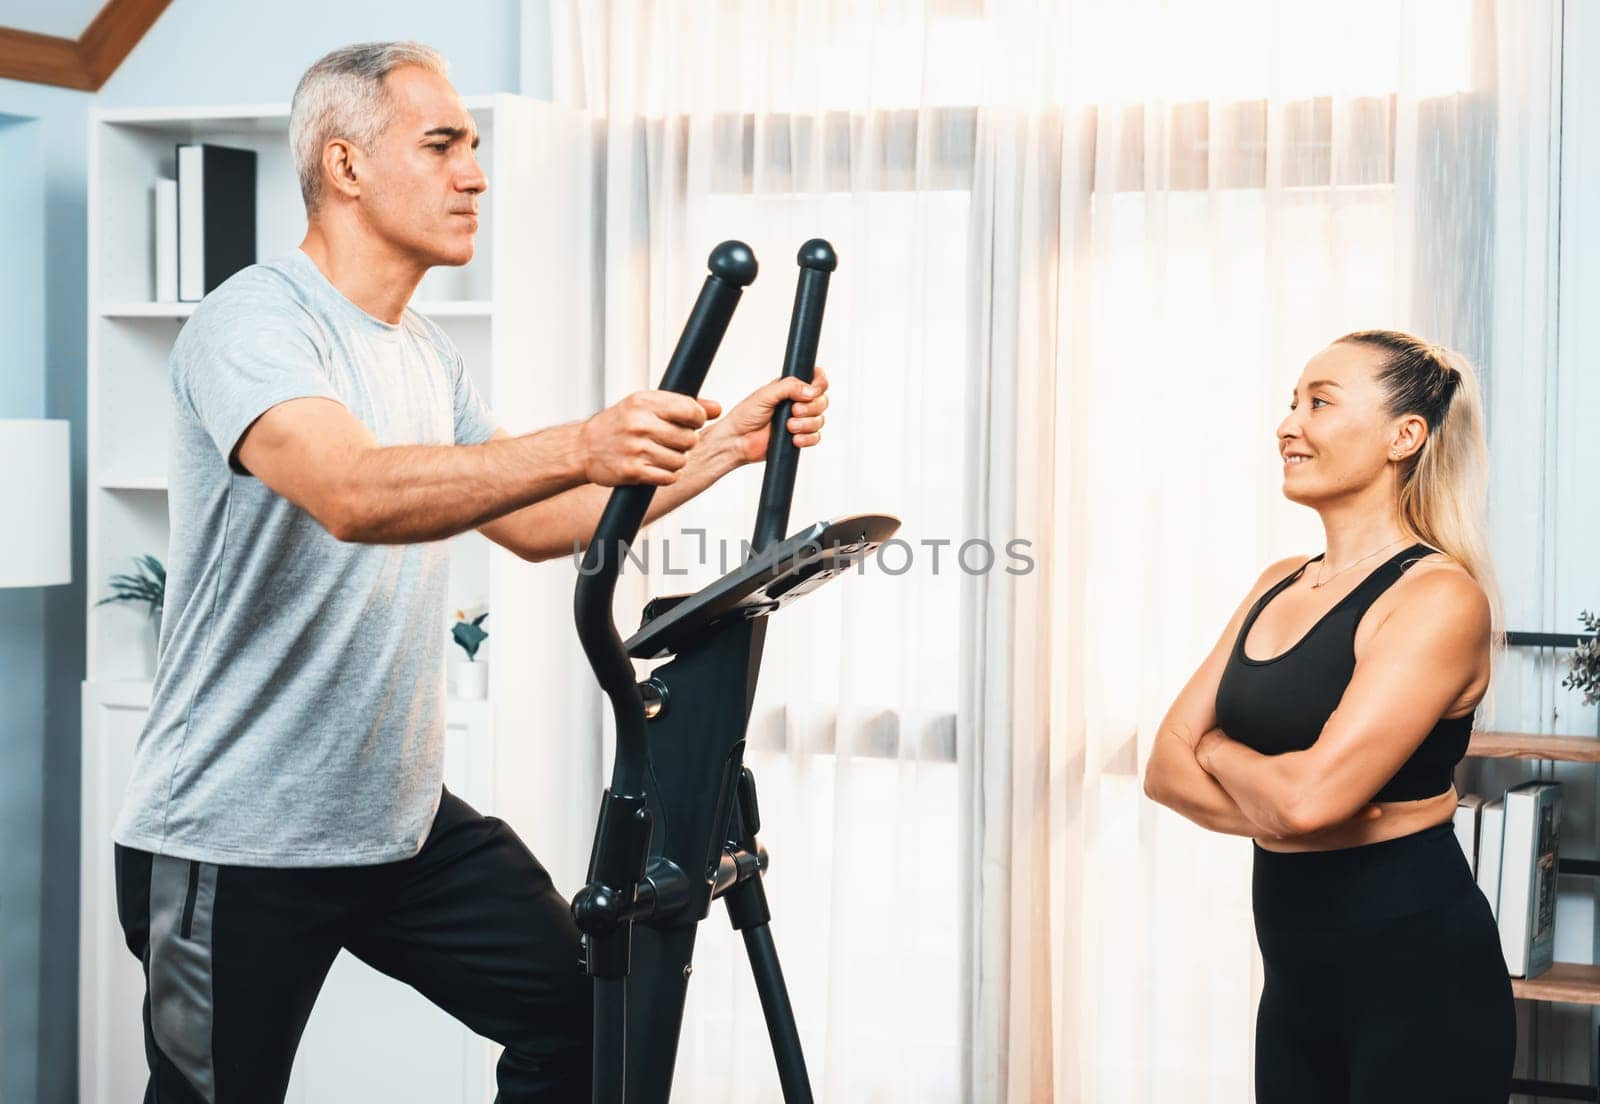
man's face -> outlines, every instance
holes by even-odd
[[[488,185],[475,153],[479,138],[475,122],[448,81],[432,71],[415,66],[401,66],[385,78],[394,116],[382,136],[358,167],[362,216],[378,235],[429,265],[463,265],[472,259],[478,220],[478,199]]]

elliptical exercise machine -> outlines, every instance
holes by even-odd
[[[697,926],[722,897],[734,928],[743,933],[787,1104],[811,1104],[812,1095],[792,1009],[773,943],[763,881],[769,855],[757,839],[759,818],[753,774],[743,764],[745,733],[755,692],[769,614],[862,561],[898,530],[898,518],[869,514],[816,523],[785,539],[799,452],[786,428],[792,404],[785,400],[774,417],[749,558],[742,565],[694,594],[656,597],[645,605],[640,628],[624,643],[612,618],[617,575],[656,490],[651,484],[615,488],[583,558],[573,606],[580,641],[615,714],[616,752],[611,783],[603,795],[586,885],[573,897],[572,912],[583,935],[585,967],[594,981],[594,1104],[665,1104],[669,1097]],[[711,252],[708,273],[659,388],[696,396],[743,291],[757,275],[757,261],[744,243],[727,240]],[[803,246],[783,373],[811,381],[833,255],[830,243],[816,238]],[[674,658],[637,684],[631,659]]]

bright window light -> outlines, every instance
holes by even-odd
[[[861,112],[1016,102],[1088,103],[1286,101],[1325,96],[1446,96],[1471,89],[1473,0],[1340,0],[1183,0],[1076,0],[1054,4],[989,3],[989,15],[944,14],[937,3],[864,5],[832,19],[775,4],[692,7],[676,29],[686,50],[664,52],[645,76],[643,98],[651,115],[707,110],[764,113]],[[712,76],[683,72],[674,58],[709,50],[727,66]]]

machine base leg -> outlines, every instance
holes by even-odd
[[[664,930],[641,927],[635,933],[633,969],[628,980],[627,1104],[669,1104],[697,927],[690,925]]]
[[[785,1104],[812,1104],[813,1098],[801,1048],[797,1027],[777,956],[769,925],[760,924],[742,930],[772,1044]]]
[[[626,1067],[627,1015],[627,978],[595,978],[594,1005],[594,1043],[592,1089],[592,1104],[626,1104],[624,1073]]]

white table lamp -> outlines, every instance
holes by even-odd
[[[41,587],[71,583],[71,486],[69,422],[62,420],[0,419],[0,515],[7,532],[0,540],[0,587]]]

